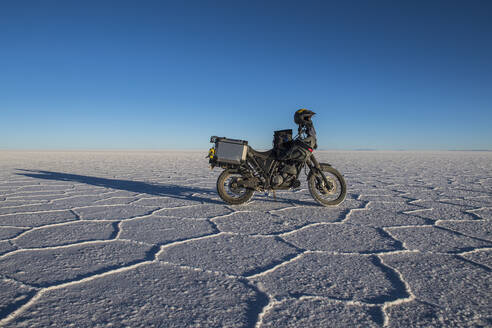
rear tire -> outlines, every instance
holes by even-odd
[[[308,180],[308,185],[310,193],[315,200],[322,206],[331,206],[340,204],[345,199],[347,191],[346,183],[341,173],[334,168],[328,165],[324,164],[320,164],[321,169],[325,175],[328,180],[333,183],[333,189],[329,190],[324,186],[323,178],[317,176],[313,173],[309,175]]]
[[[234,187],[234,182],[245,177],[238,173],[232,173],[230,170],[226,169],[219,176],[217,182],[217,190],[220,197],[223,200],[227,203],[233,205],[237,205],[245,203],[249,201],[252,197],[254,193],[254,190],[241,187]]]

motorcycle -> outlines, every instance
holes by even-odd
[[[215,144],[209,151],[208,157],[211,168],[219,167],[225,170],[219,175],[217,182],[217,191],[222,200],[231,205],[236,205],[248,202],[253,196],[256,191],[267,192],[272,190],[275,198],[275,190],[288,190],[300,187],[299,175],[304,167],[306,173],[309,192],[316,202],[323,206],[331,206],[340,204],[345,199],[347,191],[346,182],[340,172],[327,163],[319,163],[315,157],[311,146],[304,141],[302,128],[300,126],[298,135],[293,139],[291,130],[274,131],[273,149],[263,152],[254,150],[245,140],[230,139],[223,137],[212,136],[210,142]]]

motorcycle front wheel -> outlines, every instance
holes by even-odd
[[[308,185],[310,193],[315,200],[322,206],[331,206],[340,204],[345,199],[347,191],[346,183],[341,173],[331,166],[324,164],[320,164],[321,169],[326,177],[330,185],[326,185],[323,178],[317,174],[314,173],[309,175],[308,180]]]
[[[219,175],[217,182],[217,190],[220,197],[223,200],[227,203],[233,205],[237,205],[245,203],[249,201],[252,197],[254,193],[254,190],[237,185],[240,180],[245,178],[239,173],[234,173],[227,169]]]

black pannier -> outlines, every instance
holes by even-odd
[[[218,163],[236,164],[240,164],[246,160],[247,150],[248,146],[248,142],[244,140],[240,140],[224,138],[213,136],[210,141],[215,143],[215,151],[214,160]]]

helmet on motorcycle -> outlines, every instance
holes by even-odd
[[[307,109],[300,109],[296,111],[294,115],[294,122],[299,125],[302,125],[312,123],[311,121],[311,117],[316,114],[315,113]]]

